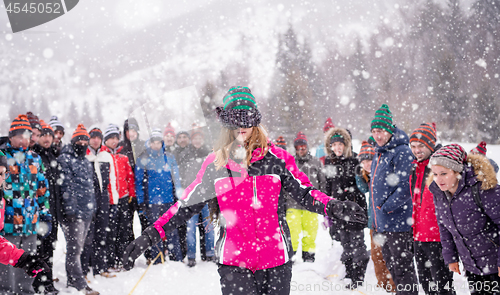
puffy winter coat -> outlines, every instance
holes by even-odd
[[[367,209],[366,198],[357,187],[355,173],[356,168],[359,164],[359,162],[352,150],[351,138],[349,133],[345,129],[336,127],[338,128],[332,128],[327,132],[326,137],[325,146],[327,153],[325,160],[326,194],[342,201],[348,200],[355,202],[366,211]],[[342,135],[344,139],[344,154],[340,157],[335,155],[330,147],[330,137],[337,133]],[[332,221],[333,225],[337,230],[348,229],[356,230],[363,229],[367,225],[349,222],[337,219]]]
[[[13,266],[17,263],[19,259],[24,252],[24,250],[18,248],[7,240],[4,237],[0,236],[0,263],[5,265],[9,264]]]
[[[409,188],[409,178],[414,157],[408,145],[410,140],[404,131],[396,128],[391,138],[388,143],[381,147],[376,145],[375,149],[376,153],[373,159],[371,170],[371,196],[372,200],[370,209],[373,213],[374,228],[379,232],[406,232],[411,230],[412,200]]]
[[[118,200],[122,198],[129,197],[136,197],[135,190],[135,184],[134,175],[129,162],[128,157],[120,153],[122,148],[118,148],[114,151],[105,146],[101,146],[101,151],[107,152],[112,155],[113,160],[112,164],[110,168],[110,184],[108,190],[110,197],[110,204],[114,205],[118,204]]]
[[[295,159],[297,166],[301,172],[305,173],[309,179],[312,185],[320,190],[320,191],[325,192],[326,184],[326,180],[320,160],[314,157],[308,152],[304,157],[295,156]],[[287,209],[293,208],[294,209],[305,209],[291,197],[288,197],[286,205]]]
[[[40,216],[38,215],[45,215],[50,216],[49,207],[49,200],[50,194],[47,181],[42,170],[43,165],[40,157],[32,151],[12,148],[9,142],[5,142],[0,147],[6,156],[9,164],[9,170],[10,176],[5,180],[4,189],[4,198],[6,202],[4,226],[3,233],[15,236],[26,236],[36,234]]]
[[[158,151],[153,150],[148,146],[144,153],[138,157],[135,174],[136,192],[138,204],[146,203],[147,204],[164,204],[176,202],[178,200],[174,194],[176,190],[181,191],[181,185],[179,176],[179,172],[176,161],[173,155],[165,151],[164,147]]]
[[[458,262],[460,258],[466,270],[475,274],[485,275],[498,273],[498,266],[500,266],[500,187],[497,183],[496,175],[487,158],[477,155],[469,155],[467,161],[472,166],[465,166],[458,183],[457,190],[450,199],[445,192],[441,191],[436,183],[430,177],[428,183],[433,182],[428,186],[434,196],[434,200],[441,239],[443,257],[447,264]],[[472,186],[477,183],[480,188],[479,193],[484,209],[484,213],[475,203],[472,192]]]
[[[319,214],[325,214],[326,205],[331,198],[313,187],[304,173],[300,172],[295,163],[293,156],[270,143],[266,152],[259,149],[254,150],[250,166],[246,169],[230,159],[227,165],[216,171],[215,164],[215,154],[210,154],[203,163],[201,170],[197,174],[196,179],[184,192],[182,198],[154,223],[161,237],[201,210],[209,200],[216,198],[221,213],[220,222],[221,226],[216,247],[216,255],[218,263],[229,265],[244,267],[253,271],[275,267],[288,262],[293,254],[288,226],[286,221],[285,196],[288,193],[306,209]]]
[[[414,166],[410,175],[410,191],[412,198],[413,209],[412,213],[413,225],[413,236],[415,241],[428,242],[439,242],[440,240],[439,228],[437,222],[435,211],[435,207],[433,199],[433,195],[426,184],[427,178],[431,171],[428,166],[429,162],[429,158],[419,163],[416,159],[413,162]]]
[[[110,200],[108,188],[110,184],[111,168],[112,163],[113,165],[113,159],[111,155],[107,152],[100,149],[96,152],[93,148],[89,147],[87,151],[86,157],[91,163],[93,167],[93,181],[96,203],[96,210],[100,210],[103,212],[108,212]]]
[[[95,211],[96,206],[93,182],[93,169],[91,164],[85,156],[76,156],[72,144],[68,144],[63,147],[61,154],[57,159],[60,174],[60,192],[62,196],[62,207],[64,216],[75,216],[80,219],[85,220],[91,219]]]

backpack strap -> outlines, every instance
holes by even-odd
[[[479,182],[476,182],[471,188],[474,201],[479,208],[481,209],[482,213],[485,213],[485,210],[480,197],[479,190]]]

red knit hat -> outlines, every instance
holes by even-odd
[[[335,128],[335,126],[332,121],[331,117],[329,117],[325,122],[323,129],[323,132],[326,132],[332,128]]]
[[[27,131],[32,132],[32,128],[27,116],[23,114],[21,114],[15,118],[11,124],[9,131],[9,137],[13,137],[17,135],[22,134]]]
[[[373,146],[367,141],[362,141],[362,145],[360,151],[358,155],[358,158],[360,162],[364,160],[372,160],[375,154],[375,150]]]
[[[201,127],[198,126],[194,123],[192,126],[193,128],[190,135],[191,139],[195,136],[198,135],[202,136],[203,138],[204,136],[204,135]]]
[[[486,147],[486,143],[485,141],[481,141],[478,145],[477,147],[473,148],[470,152],[474,154],[476,153],[480,153],[486,156],[487,149]]]
[[[283,136],[280,136],[276,139],[275,144],[275,145],[281,148],[286,149],[287,145],[285,140]]]
[[[170,133],[171,134],[175,137],[175,130],[172,126],[170,122],[169,122],[163,133],[163,136],[165,136]]]
[[[436,127],[435,123],[422,123],[419,127],[414,130],[410,137],[410,144],[413,142],[420,142],[422,143],[433,152],[435,151],[436,139]]]
[[[40,124],[42,129],[41,134],[41,136],[48,134],[54,136],[54,132],[53,128],[49,125],[43,120],[40,120]]]
[[[90,137],[90,136],[87,131],[83,124],[78,124],[78,125],[72,136],[71,142],[74,143],[78,141],[83,140],[89,141]]]
[[[295,140],[294,141],[294,146],[307,145],[308,143],[306,135],[302,132],[298,132]]]

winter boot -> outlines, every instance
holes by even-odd
[[[313,263],[315,262],[315,253],[311,252],[302,252],[302,258],[304,262],[308,262]]]
[[[188,267],[194,267],[196,264],[196,260],[194,259],[189,258],[188,261]]]
[[[345,267],[346,271],[346,273],[344,279],[353,279],[353,263],[351,258],[350,258],[343,262],[343,263]]]
[[[84,288],[85,289],[80,290],[80,293],[87,295],[99,295],[100,293],[92,289],[88,286]]]

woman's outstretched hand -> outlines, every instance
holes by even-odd
[[[352,222],[364,224],[367,224],[368,219],[365,210],[356,203],[351,201],[345,200],[347,201],[340,201],[335,199],[329,201],[327,205],[326,212],[327,210],[328,217],[343,220],[348,222]]]
[[[140,236],[129,244],[126,249],[123,256],[123,266],[127,271],[133,268],[135,260],[144,252],[150,247],[156,245],[161,239],[160,235],[156,229],[152,225],[143,232],[141,236]]]

